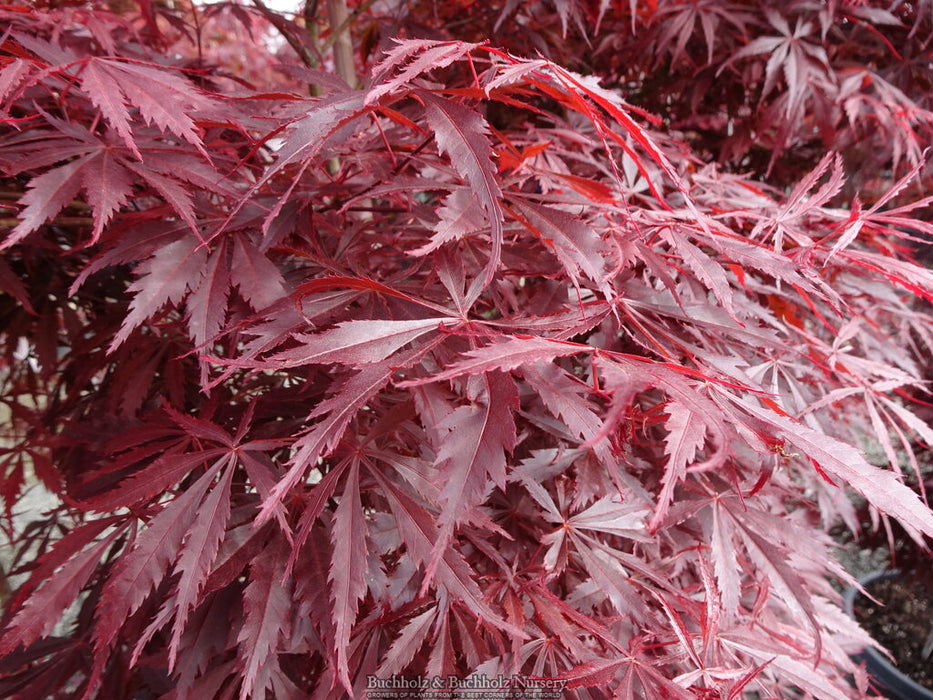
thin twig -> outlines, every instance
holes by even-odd
[[[3,610],[4,605],[8,597],[11,595],[12,591],[8,581],[6,573],[0,564],[0,610]]]
[[[94,224],[93,218],[89,217],[75,217],[61,216],[45,223],[49,225],[72,228],[75,227],[88,227]],[[9,228],[13,228],[19,224],[21,220],[14,218],[0,218],[0,229]]]

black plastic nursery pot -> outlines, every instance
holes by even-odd
[[[933,691],[922,686],[900,671],[877,650],[873,648],[866,648],[856,659],[865,661],[867,671],[873,678],[878,691],[889,700],[933,700]],[[875,583],[896,579],[900,574],[897,570],[872,572],[858,581],[867,590]],[[845,592],[844,599],[846,611],[853,619],[857,619],[855,612],[858,600],[862,597],[858,590],[851,588]]]

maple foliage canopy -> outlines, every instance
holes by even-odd
[[[0,167],[4,229],[0,267],[3,403],[10,416],[0,451],[0,494],[21,580],[4,605],[0,643],[0,694],[21,697],[177,698],[364,697],[369,677],[541,676],[563,680],[567,698],[862,697],[868,680],[848,655],[872,641],[842,613],[832,581],[852,582],[832,556],[831,525],[860,527],[850,493],[867,500],[878,519],[897,519],[918,542],[933,532],[918,446],[933,444],[924,414],[933,274],[914,258],[932,232],[926,147],[932,132],[931,2],[722,0],[352,2],[342,26],[314,3],[297,16],[269,11],[262,2],[70,1],[0,4]],[[59,503],[20,532],[11,522],[31,472]],[[350,40],[354,65],[334,61]]]

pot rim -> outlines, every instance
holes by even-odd
[[[902,697],[909,697],[913,700],[933,700],[933,691],[917,683],[899,670],[878,649],[868,646],[859,655],[865,659],[866,663],[881,686],[902,693],[910,693]],[[866,589],[873,583],[894,579],[900,576],[900,570],[896,569],[873,571],[857,580],[859,585]],[[862,595],[856,587],[850,587],[843,594],[845,612],[855,621],[854,608],[856,599]]]

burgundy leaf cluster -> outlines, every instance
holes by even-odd
[[[917,164],[933,138],[933,107],[930,56],[933,15],[931,0],[879,2],[872,0],[787,0],[777,4],[751,0],[637,0],[614,2],[590,0],[514,0],[484,3],[417,3],[413,14],[422,21],[450,25],[449,35],[479,41],[486,39],[517,54],[530,56],[539,53],[580,73],[600,75],[602,84],[621,91],[631,101],[661,116],[706,160],[715,159],[746,172],[766,173],[770,182],[790,187],[829,150],[845,154],[848,170],[847,196],[880,197],[890,183],[889,170],[900,163]]]
[[[314,15],[291,17],[256,5],[113,1],[0,4],[0,206],[7,231],[0,260],[1,402],[9,415],[0,449],[0,491],[21,580],[4,606],[0,639],[0,696],[109,698],[363,698],[371,678],[536,676],[560,680],[567,698],[863,697],[868,679],[848,655],[873,642],[841,612],[834,582],[849,583],[826,532],[838,521],[858,528],[851,492],[866,500],[876,518],[894,518],[918,543],[933,533],[921,446],[932,444],[923,377],[933,343],[933,274],[911,256],[932,229],[922,145],[930,132],[930,87],[912,66],[929,66],[930,4],[875,2],[629,2],[352,3],[348,26],[309,32]],[[11,522],[32,474],[60,503],[19,532]],[[328,53],[342,30],[354,38],[359,87],[331,73]],[[516,24],[532,29],[533,47],[478,41],[482,19],[497,38]],[[870,197],[854,195],[858,166],[873,167]]]

